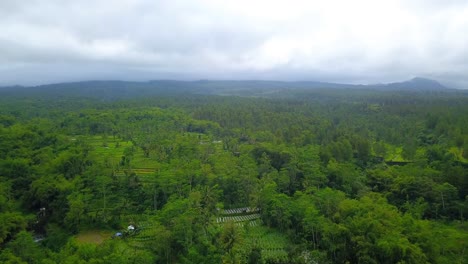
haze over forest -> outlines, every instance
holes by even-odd
[[[393,1],[389,0],[375,1],[366,0],[348,1],[250,1],[244,0],[212,1],[159,1],[141,0],[64,2],[59,0],[35,1],[2,0],[0,6],[0,85],[34,85],[91,80],[120,80],[145,81],[159,79],[192,80],[206,79],[217,80],[254,80],[315,81],[339,83],[364,84],[396,82],[419,76],[437,80],[448,87],[459,88],[468,87],[468,13],[468,2],[460,0],[440,1]]]

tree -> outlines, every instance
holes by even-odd
[[[223,262],[228,263],[240,263],[239,257],[237,250],[237,246],[242,244],[243,239],[242,234],[239,229],[234,222],[230,221],[225,223],[222,230],[219,240],[220,246],[224,250],[225,254],[223,258]]]
[[[17,233],[25,229],[27,225],[27,223],[26,218],[19,213],[17,212],[3,212],[5,213],[0,213],[0,244],[2,244],[13,237]]]
[[[366,139],[362,137],[356,137],[351,141],[354,145],[354,149],[356,158],[361,162],[366,163],[369,159],[371,155],[371,147],[370,142]]]
[[[8,243],[7,250],[11,252],[15,256],[16,256],[20,259],[26,263],[41,263],[41,260],[45,258],[44,250],[40,249],[38,244],[33,241],[31,234],[25,231],[22,231],[17,234],[15,239],[12,242]]]
[[[339,212],[339,223],[345,226],[348,230],[345,234],[347,242],[341,250],[345,251],[343,257],[354,262],[379,263],[395,263],[403,261],[407,263],[423,263],[428,260],[418,245],[411,243],[404,233],[403,219],[396,208],[387,204],[386,200],[380,194],[374,193],[370,193],[357,200],[344,200],[340,203]]]
[[[415,141],[410,139],[409,138],[403,146],[403,149],[401,154],[403,158],[407,160],[411,160],[415,157],[417,149],[417,146]]]
[[[381,141],[377,141],[374,145],[373,148],[376,155],[380,157],[385,158],[387,154],[387,148],[385,142]]]

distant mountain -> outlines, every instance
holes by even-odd
[[[387,90],[417,90],[419,91],[428,90],[432,91],[437,90],[445,90],[449,89],[448,87],[444,86],[438,82],[439,81],[419,77],[415,77],[415,78],[402,82],[397,82],[385,84],[375,85],[376,87],[381,89],[383,88]]]
[[[318,89],[345,89],[407,91],[424,91],[447,90],[449,89],[436,81],[417,77],[407,81],[384,84],[358,85],[309,81],[296,81],[292,82],[282,81],[248,80],[209,80],[189,81],[167,80],[156,80],[145,82],[115,81],[90,81],[63,83],[52,84],[28,87],[18,86],[0,87],[0,95],[6,95],[25,96],[36,95],[48,97],[74,96],[96,98],[104,100],[112,100],[128,98],[169,95],[181,95],[194,94],[217,95],[253,96],[268,97],[275,94],[285,94],[296,91],[304,91]]]

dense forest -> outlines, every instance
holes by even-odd
[[[468,263],[468,94],[460,91],[390,91],[366,89],[295,89],[250,96],[220,95],[180,92],[133,96],[85,96],[76,91],[54,95],[40,92],[26,93],[19,88],[0,93],[0,263]]]

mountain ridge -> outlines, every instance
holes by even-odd
[[[406,81],[381,84],[353,84],[337,83],[314,81],[285,81],[263,80],[201,80],[191,81],[169,80],[132,81],[110,80],[96,80],[49,84],[33,86],[8,86],[0,87],[0,94],[5,95],[27,96],[31,95],[50,96],[74,96],[96,98],[111,100],[126,98],[167,95],[186,95],[190,94],[213,95],[254,96],[267,97],[276,94],[286,94],[294,91],[333,90],[362,90],[416,92],[427,91],[431,92],[444,91],[456,91],[443,85],[438,82],[439,81],[417,77]]]
[[[436,80],[420,77],[415,77],[406,81],[372,84],[354,84],[329,82],[310,80],[290,81],[253,79],[241,80],[221,80],[211,79],[189,80],[182,80],[162,79],[143,81],[106,80],[88,80],[68,82],[64,82],[36,85],[12,85],[0,86],[0,88],[33,88],[65,86],[74,86],[88,84],[86,85],[102,86],[102,84],[111,84],[119,86],[124,85],[138,86],[151,84],[154,85],[158,85],[165,84],[170,86],[175,85],[180,86],[182,83],[187,85],[194,84],[197,86],[211,84],[228,83],[232,85],[237,85],[241,84],[251,86],[273,86],[284,85],[288,86],[305,88],[309,87],[314,88],[380,88],[384,87],[391,88],[395,88],[410,89],[415,88],[422,89],[452,89],[441,84]]]
[[[442,90],[451,89],[439,83],[438,81],[431,79],[420,77],[415,77],[411,79],[406,81],[400,82],[394,82],[380,85],[383,87],[391,89],[403,89],[424,90]]]

